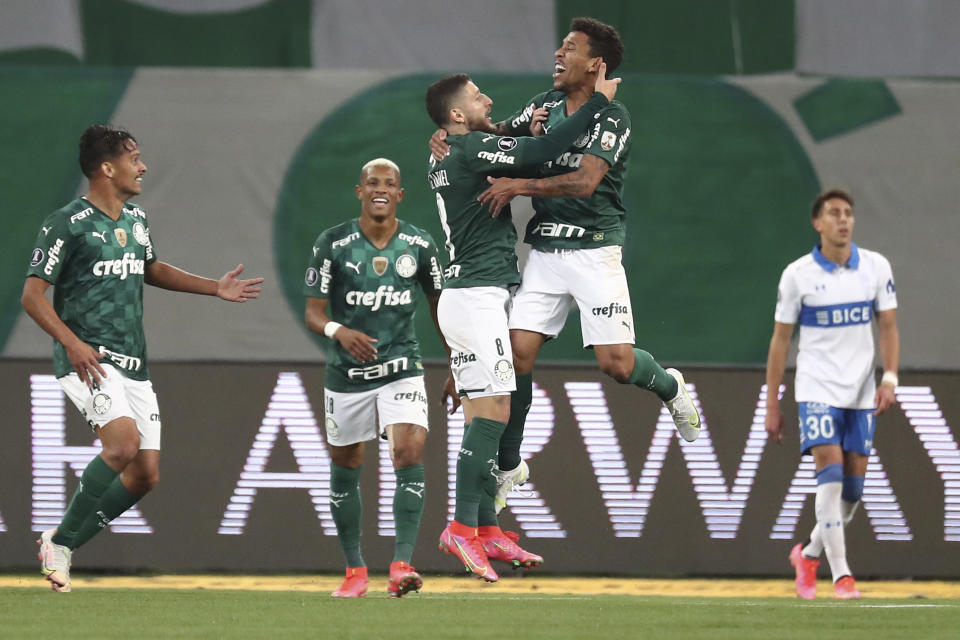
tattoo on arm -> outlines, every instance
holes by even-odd
[[[576,171],[547,178],[531,179],[524,184],[524,194],[542,197],[590,197],[610,167],[606,161],[596,156],[585,154],[580,167]]]

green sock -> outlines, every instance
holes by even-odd
[[[675,397],[678,391],[678,384],[675,378],[667,373],[654,359],[648,352],[640,349],[634,349],[635,363],[633,371],[627,382],[652,391],[664,402],[671,400]]]
[[[478,507],[478,526],[499,526],[498,518],[496,512],[494,499],[494,495],[489,495],[485,490],[481,495],[480,501]]]
[[[118,474],[105,463],[98,454],[87,466],[82,474],[79,486],[72,499],[52,539],[53,543],[67,546],[73,548],[75,538],[85,520],[94,512],[103,494]]]
[[[396,469],[397,484],[393,502],[393,510],[396,534],[395,552],[393,562],[402,561],[410,563],[415,545],[424,508],[425,494],[425,473],[423,464],[416,464]]]
[[[516,374],[516,390],[511,394],[510,411],[510,417],[503,434],[500,439],[498,455],[498,467],[502,470],[513,470],[521,463],[520,450],[526,417],[530,409],[532,401],[532,373]]]
[[[365,567],[360,548],[362,507],[361,502],[359,481],[362,466],[355,469],[344,468],[331,463],[330,496],[331,511],[337,529],[339,542],[345,556],[348,567]]]
[[[106,528],[111,521],[126,511],[140,500],[142,496],[137,496],[129,492],[124,486],[119,474],[104,492],[96,508],[83,523],[75,536],[71,545],[71,549],[77,549],[88,541],[99,532]]]
[[[504,423],[484,418],[475,418],[466,429],[456,467],[456,497],[455,520],[464,525],[474,527],[478,526],[478,512],[482,495],[486,492],[492,499],[496,491],[496,479],[493,473],[500,438],[506,426]]]

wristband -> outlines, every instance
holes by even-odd
[[[328,321],[325,325],[323,331],[324,335],[329,338],[333,338],[336,331],[343,326],[342,324],[334,321]]]
[[[886,384],[892,385],[893,387],[897,387],[899,384],[898,375],[892,371],[885,371],[882,376],[881,381],[881,385]]]

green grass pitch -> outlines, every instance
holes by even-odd
[[[250,591],[107,589],[88,588],[61,595],[38,588],[0,588],[0,638],[95,638],[99,640],[145,638],[329,638],[346,639],[375,638],[472,639],[515,638],[522,640],[569,638],[708,638],[715,639],[864,638],[956,638],[960,623],[960,602],[949,600],[878,600],[836,602],[825,599],[809,602],[779,598],[766,599],[649,597],[606,595],[527,595],[484,593],[412,594],[398,601],[378,592],[357,600],[337,600],[325,594],[290,591]]]

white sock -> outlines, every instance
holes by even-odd
[[[823,542],[820,532],[819,525],[815,525],[810,534],[809,543],[802,549],[802,553],[805,557],[812,558],[819,558],[824,549]],[[847,526],[852,519],[860,502],[848,502],[845,500],[841,500],[841,510],[844,528]]]
[[[851,574],[846,558],[845,541],[841,509],[842,482],[829,482],[818,485],[816,493],[815,508],[818,526],[834,582],[841,577]]]

